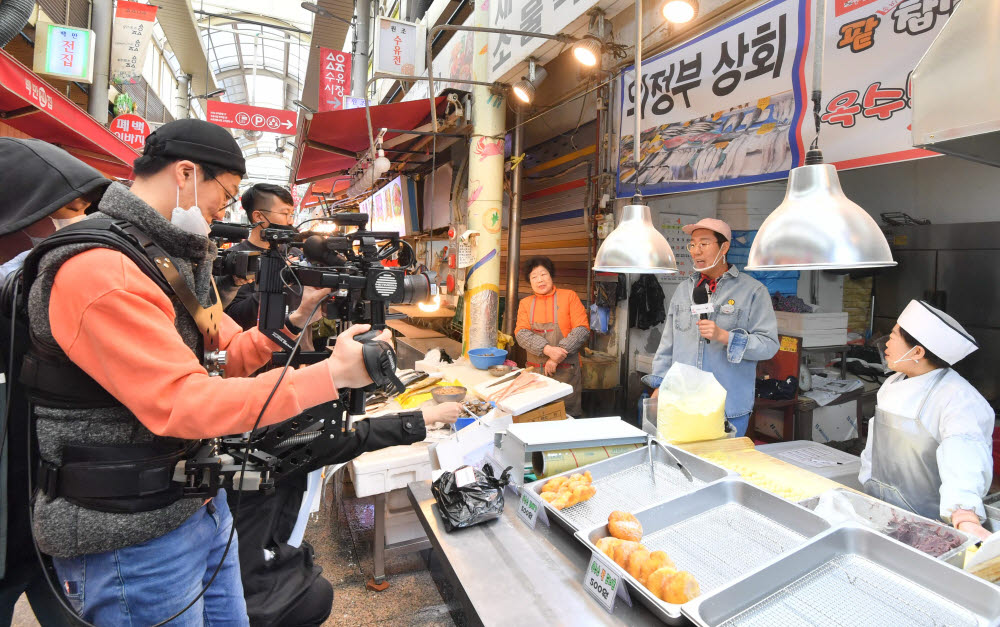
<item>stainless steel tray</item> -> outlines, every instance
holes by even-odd
[[[726,478],[691,493],[641,511],[632,511],[644,528],[642,544],[650,550],[662,550],[668,554],[678,569],[690,572],[698,581],[703,595],[716,590],[799,546],[830,527],[825,520],[809,511],[737,478]],[[661,619],[672,624],[683,624],[682,605],[670,604],[658,599],[635,579],[623,571],[622,576],[638,599]],[[602,524],[575,533],[591,550],[597,551],[596,541],[609,535],[606,521]]]
[[[699,598],[684,606],[684,614],[701,626],[765,625],[786,627],[828,625],[887,627],[904,625],[973,626],[997,625],[1000,614],[1000,589],[961,570],[869,529],[854,524],[836,528],[815,538],[791,553],[724,588]]]
[[[939,528],[941,533],[946,533],[962,539],[962,544],[936,558],[961,568],[964,564],[965,556],[967,549],[976,544],[979,539],[938,521],[932,520],[867,495],[844,489],[831,490],[846,498],[858,515],[870,521],[877,532],[884,533],[893,517],[907,518],[926,523]],[[800,502],[799,504],[810,510],[816,510],[821,495]]]
[[[548,516],[570,532],[606,523],[608,515],[615,510],[634,512],[649,506],[693,491],[711,482],[735,473],[673,446],[666,446],[694,476],[694,483],[690,482],[658,445],[653,447],[653,459],[656,480],[654,485],[650,471],[647,446],[637,450],[528,484],[527,488],[539,493],[547,481],[555,477],[590,471],[597,491],[590,500],[559,511],[546,502]]]

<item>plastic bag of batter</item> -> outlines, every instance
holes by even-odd
[[[725,413],[726,391],[712,374],[686,364],[674,363],[667,372],[660,385],[657,403],[657,437],[671,443],[683,443],[719,439],[726,437],[725,426]]]
[[[509,481],[512,467],[508,467],[499,478],[494,478],[492,466],[488,463],[483,465],[483,472],[471,466],[464,466],[452,472],[444,472],[432,485],[432,492],[437,502],[447,531],[468,527],[498,518],[502,514],[504,505],[504,490]]]

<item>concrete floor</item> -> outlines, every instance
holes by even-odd
[[[323,568],[323,575],[333,584],[335,597],[331,617],[324,623],[325,627],[341,626],[360,627],[371,625],[401,625],[417,627],[450,627],[465,624],[460,607],[446,602],[439,591],[439,584],[447,597],[452,597],[450,589],[430,551],[397,557],[386,561],[386,573],[391,585],[383,592],[368,591],[365,584],[373,572],[372,539],[374,532],[374,498],[351,498],[351,488],[348,484],[340,509],[335,508],[330,493],[322,508],[311,520],[306,532],[306,539],[316,548],[315,562]],[[17,627],[32,627],[38,625],[26,600],[23,596],[16,607],[12,626]]]

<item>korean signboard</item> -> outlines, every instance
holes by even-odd
[[[393,180],[359,205],[360,212],[369,214],[367,229],[373,231],[385,231],[397,232],[403,236],[418,230],[416,211],[416,193],[414,183],[406,177],[401,176]]]
[[[110,72],[113,82],[118,83],[131,82],[142,73],[148,48],[152,35],[157,10],[157,6],[124,0],[119,0],[116,7],[112,35]]]
[[[291,111],[238,104],[209,100],[207,104],[207,121],[225,127],[274,133],[284,135],[294,135],[296,131],[296,113]]]
[[[54,24],[39,22],[36,27],[36,41],[34,50],[33,67],[34,72],[64,79],[88,83],[92,83],[94,54],[93,45],[93,31]]]
[[[433,66],[435,81],[434,85],[435,95],[440,95],[443,90],[450,89],[469,91],[471,87],[467,84],[450,82],[438,79],[451,78],[455,79],[472,80],[472,66],[474,55],[474,33],[466,31],[456,31],[450,40],[435,56]],[[415,82],[402,101],[411,101],[417,99],[426,99],[428,95],[428,85],[426,81]],[[470,15],[463,25],[468,26],[473,25],[475,15]]]
[[[350,96],[343,96],[343,109],[348,110],[346,109],[365,108],[365,98]]]
[[[351,53],[320,47],[320,92],[318,102],[318,108],[320,112],[339,110],[343,108],[343,98],[351,92],[351,78],[352,58]]]
[[[820,140],[825,159],[843,169],[866,166],[936,155],[936,153],[913,148],[910,127],[912,117],[910,74],[958,4],[958,0],[828,0],[827,7],[822,86],[823,95]]]
[[[617,197],[630,197],[637,188],[649,195],[746,184],[785,178],[790,168],[803,164],[805,143],[813,136],[811,117],[807,115],[813,67],[810,42],[812,0],[772,0],[682,45],[643,62],[643,77],[639,109],[641,113],[640,168],[636,171],[633,154],[635,103],[634,67],[624,70],[619,106],[621,122]]]
[[[140,116],[133,114],[126,114],[117,117],[111,122],[110,127],[111,132],[124,142],[134,149],[141,152],[144,147],[146,139],[151,132],[149,124]]]
[[[552,34],[558,33],[592,7],[598,4],[597,0],[494,0],[489,7],[489,27]],[[501,80],[505,74],[536,51],[541,46],[552,42],[536,37],[489,34],[489,81]]]
[[[374,69],[376,73],[391,73],[412,76],[423,70],[422,56],[424,52],[423,37],[423,29],[415,24],[379,16],[376,31],[375,65]]]

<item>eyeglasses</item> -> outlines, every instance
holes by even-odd
[[[228,200],[226,204],[222,209],[228,210],[234,206],[239,202],[239,198],[232,195],[229,191],[217,178],[211,179],[216,182],[220,187],[222,189]]]
[[[294,218],[294,211],[284,212],[268,210],[256,210],[264,213],[268,213],[274,215],[279,215],[284,217],[290,221]]]
[[[689,242],[686,247],[689,252],[693,252],[696,248],[700,251],[705,250],[711,246],[716,244],[716,242]]]

